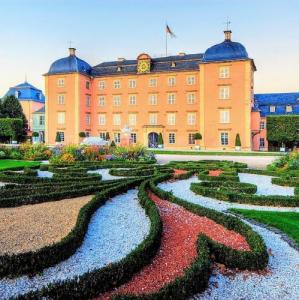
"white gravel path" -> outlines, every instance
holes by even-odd
[[[206,207],[220,211],[225,211],[231,208],[250,209],[257,210],[270,211],[274,211],[299,212],[299,207],[283,207],[265,206],[261,206],[248,204],[230,203],[232,202],[223,201],[212,198],[202,196],[194,193],[190,190],[190,186],[192,182],[200,182],[196,175],[190,178],[185,180],[180,180],[172,182],[167,182],[159,184],[159,187],[167,191],[172,191],[174,195],[181,198],[193,203],[201,205]],[[263,176],[261,175],[255,175],[258,176]]]
[[[273,195],[294,196],[294,187],[281,186],[279,185],[272,184],[271,179],[274,177],[269,176],[253,174],[243,173],[239,173],[240,182],[255,184],[257,187],[257,195]]]
[[[95,170],[91,170],[86,173],[93,174],[100,174],[102,175],[102,179],[103,181],[108,180],[112,180],[124,178],[123,176],[114,176],[109,174],[110,169],[99,169]]]
[[[88,231],[80,248],[68,259],[60,263],[55,266],[44,270],[41,275],[38,275],[31,278],[24,276],[14,279],[4,279],[0,280],[0,299],[5,299],[34,290],[39,289],[48,284],[60,280],[70,279],[94,269],[98,269],[103,267],[110,263],[116,262],[120,260],[128,254],[141,243],[149,232],[150,226],[150,222],[144,211],[139,204],[137,197],[137,190],[133,189],[124,194],[117,196],[110,200],[102,207],[95,212],[88,227]]]
[[[224,299],[235,300],[292,300],[299,299],[299,253],[286,242],[282,238],[280,235],[262,227],[251,224],[245,221],[248,224],[257,232],[261,235],[265,242],[268,249],[271,249],[273,256],[270,256],[270,261],[268,267],[268,274],[264,275],[260,275],[250,272],[238,272],[236,276],[230,277],[223,275],[218,272],[210,278],[209,284],[209,288],[203,293],[193,297],[192,299],[203,300],[220,300]],[[234,204],[196,195],[190,189],[191,182],[200,182],[195,176],[189,179],[172,182],[166,182],[158,185],[164,190],[172,191],[174,195],[187,201],[220,211],[224,211],[231,207],[262,210],[299,211],[299,208],[292,209],[284,208],[263,207],[251,205]]]
[[[0,187],[2,187],[6,185],[8,183],[0,182]]]

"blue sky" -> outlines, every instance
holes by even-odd
[[[255,61],[258,70],[255,75],[255,92],[278,92],[299,91],[299,1],[295,0],[179,0],[70,0],[0,0],[0,95],[4,94],[9,87],[22,82],[27,74],[28,81],[43,89],[44,85],[42,74],[48,71],[50,65],[54,60],[67,55],[68,41],[72,41],[77,50],[77,55],[92,65],[119,57],[136,58],[139,53],[146,52],[153,56],[165,55],[165,20],[178,37],[169,41],[169,53],[175,54],[181,51],[188,53],[202,53],[210,46],[223,40],[223,31],[227,17],[231,20],[231,28],[233,32],[233,40],[243,43],[246,47],[249,54]]]

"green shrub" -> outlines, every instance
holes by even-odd
[[[239,133],[236,135],[235,144],[236,147],[241,147],[241,141]]]

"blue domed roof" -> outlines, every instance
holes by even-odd
[[[207,62],[216,61],[226,61],[244,59],[248,59],[248,54],[245,47],[241,44],[237,42],[233,42],[229,39],[226,39],[225,41],[219,44],[213,46],[207,49],[203,57],[203,61]]]
[[[51,66],[47,75],[63,73],[71,73],[76,72],[85,74],[89,74],[91,70],[91,66],[86,62],[82,60],[75,55],[74,49],[73,48],[73,52],[67,57],[56,60]]]

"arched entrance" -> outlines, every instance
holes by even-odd
[[[151,148],[157,148],[158,146],[158,134],[156,132],[152,132],[148,134],[148,147]]]

